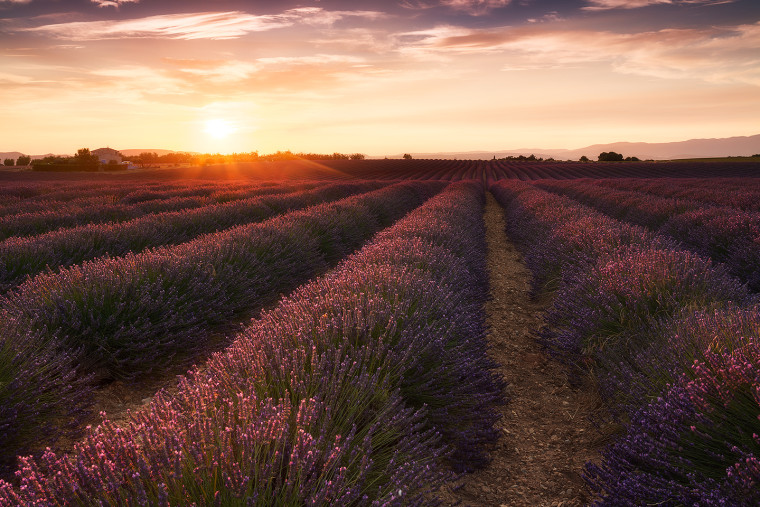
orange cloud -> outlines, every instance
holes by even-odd
[[[112,20],[50,24],[23,30],[32,32],[45,33],[55,37],[72,40],[118,39],[127,38],[162,38],[192,40],[197,39],[235,39],[252,32],[259,32],[292,26],[296,24],[331,25],[337,21],[349,17],[376,19],[386,16],[385,14],[372,11],[326,11],[320,8],[295,8],[273,15],[253,15],[239,11],[191,13],[160,15],[128,20]]]
[[[449,26],[441,26],[428,30],[399,34],[400,51],[424,59],[432,56],[497,53],[503,55],[506,70],[546,68],[592,62],[606,62],[619,72],[654,76],[664,78],[693,78],[717,82],[741,82],[760,86],[760,73],[757,57],[760,51],[760,23],[727,27],[712,27],[701,29],[672,29],[635,33],[617,33],[605,31],[558,29],[550,24],[496,29],[471,29]]]

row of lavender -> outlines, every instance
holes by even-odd
[[[279,214],[384,186],[373,182],[350,183],[322,185],[311,190],[304,190],[276,195],[265,195],[175,212],[152,214],[125,222],[85,225],[22,238],[10,238],[0,242],[0,291],[10,290],[27,278],[48,268],[55,269],[76,264],[105,255],[118,256],[139,252],[148,248],[182,243],[204,234],[213,233],[239,225],[258,222]],[[290,187],[283,187],[284,192]]]
[[[760,211],[750,211],[727,206],[717,206],[694,200],[659,196],[636,191],[618,190],[586,181],[563,182],[541,181],[537,185],[550,191],[562,193],[616,218],[641,225],[680,242],[697,253],[726,264],[731,273],[745,281],[753,291],[760,292]]]
[[[136,204],[145,202],[190,197],[216,197],[220,192],[241,190],[269,186],[276,186],[277,182],[237,182],[233,183],[201,182],[190,182],[180,181],[168,183],[125,181],[117,184],[103,182],[99,184],[62,182],[51,188],[45,187],[46,191],[42,191],[40,185],[27,182],[3,182],[0,186],[0,216],[4,217],[8,215],[23,213],[32,213],[48,209],[47,204],[52,204],[59,207],[87,205],[88,201],[110,204]]]
[[[206,347],[209,331],[226,329],[242,316],[275,301],[278,295],[311,278],[361,245],[374,232],[398,219],[442,188],[443,183],[418,183],[408,182],[298,211],[262,223],[242,226],[177,245],[119,257],[96,260],[31,279],[0,300],[0,324],[3,338],[0,355],[0,448],[3,452],[2,461],[6,466],[18,450],[45,434],[45,424],[52,424],[62,411],[74,415],[88,399],[88,390],[95,382],[116,378],[134,378],[168,363],[174,353],[185,357]],[[343,189],[355,192],[360,188]]]
[[[99,181],[76,181],[64,180],[52,182],[18,181],[3,181],[0,187],[0,198],[3,202],[0,206],[0,216],[14,213],[40,211],[39,205],[46,203],[56,203],[60,204],[83,202],[87,199],[105,199],[110,203],[119,202],[127,204],[159,199],[205,195],[211,195],[224,186],[232,190],[261,185],[269,186],[272,182],[236,182],[224,183],[193,180],[175,180],[168,182],[148,181],[144,179],[138,180],[112,179],[105,178]]]
[[[25,208],[40,208],[33,211],[25,211],[14,213],[20,206],[16,205],[6,207],[0,211],[5,213],[0,218],[0,240],[12,237],[29,236],[55,230],[64,227],[74,227],[87,224],[111,222],[122,222],[142,217],[149,214],[186,210],[264,195],[272,195],[314,188],[317,183],[298,184],[294,183],[274,185],[249,185],[245,188],[223,186],[219,185],[213,192],[209,187],[195,195],[184,195],[184,190],[161,192],[168,194],[177,193],[181,195],[136,201],[121,199],[111,193],[98,196],[67,201],[39,201]],[[126,199],[137,192],[130,192],[125,197]]]
[[[484,462],[484,445],[496,438],[494,404],[501,402],[502,382],[492,374],[493,365],[485,353],[484,299],[486,294],[485,245],[482,217],[483,191],[479,184],[453,184],[324,276],[309,282],[245,329],[230,347],[181,380],[177,394],[159,393],[147,409],[133,415],[129,424],[121,429],[106,421],[68,455],[59,456],[49,452],[37,460],[25,458],[17,474],[18,487],[0,482],[0,505],[426,505],[432,503],[436,488],[452,476],[450,470],[464,470]]]
[[[694,179],[684,178],[643,179],[629,178],[612,180],[608,179],[596,180],[597,184],[621,190],[638,191],[672,198],[692,200],[722,206],[728,206],[751,211],[760,211],[760,178],[720,178],[710,179],[698,178]]]
[[[605,450],[600,464],[587,464],[586,480],[598,494],[599,505],[756,505],[760,500],[757,485],[760,480],[760,447],[758,419],[760,412],[760,349],[757,341],[760,330],[757,299],[722,267],[642,228],[614,220],[566,197],[547,192],[522,182],[500,182],[491,189],[508,211],[508,232],[517,240],[535,276],[537,290],[554,288],[555,296],[540,337],[550,350],[581,373],[591,371],[597,379],[603,396],[614,415],[625,424],[625,433]]]

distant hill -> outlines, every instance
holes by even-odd
[[[0,152],[0,159],[4,160],[11,157],[15,161],[18,157],[26,154],[16,151],[11,152]],[[38,159],[46,157],[56,155],[51,153],[40,155],[31,155],[31,159]]]
[[[4,160],[8,158],[11,158],[15,160],[20,156],[24,155],[23,153],[17,152],[0,152],[0,159]]]
[[[737,156],[749,156],[760,153],[760,135],[738,137],[711,139],[694,139],[685,141],[665,143],[640,143],[622,142],[593,145],[577,149],[559,149],[533,148],[487,151],[420,153],[409,153],[415,158],[442,159],[490,159],[494,157],[501,158],[508,156],[531,155],[544,158],[554,158],[560,160],[576,160],[585,155],[595,161],[600,153],[612,151],[628,156],[635,156],[641,159],[667,160],[680,159]],[[402,158],[401,153],[389,158]]]

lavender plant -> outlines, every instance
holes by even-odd
[[[507,189],[507,202],[517,216],[539,224],[537,237],[528,239],[528,255],[535,255],[532,245],[561,243],[557,251],[569,253],[557,262],[561,279],[541,338],[561,356],[582,365],[590,365],[612,410],[623,412],[627,433],[607,448],[601,464],[587,464],[587,481],[598,494],[598,505],[756,505],[760,499],[757,494],[759,438],[760,386],[757,309],[754,296],[721,266],[643,233],[636,242],[620,241],[619,229],[611,219],[597,221],[596,239],[584,243],[582,229],[565,224],[558,218],[571,216],[571,210],[547,211],[546,202],[585,211],[588,224],[597,219],[594,212],[556,196],[533,194],[529,189]],[[576,189],[577,183],[558,183],[545,186]]]
[[[440,183],[403,183],[390,187],[278,218],[263,224],[241,227],[172,248],[157,249],[142,254],[87,263],[52,274],[41,275],[4,298],[2,311],[17,324],[3,339],[10,342],[30,341],[32,347],[46,350],[54,346],[64,356],[77,351],[78,369],[99,379],[132,378],[169,363],[174,353],[186,357],[203,349],[210,329],[227,330],[245,314],[275,301],[276,296],[307,280],[336,260],[331,252],[320,248],[319,234],[324,234],[336,242],[327,246],[338,252],[347,252],[358,247],[370,231],[387,225],[367,212],[370,204],[382,203],[386,220],[398,218],[441,189]],[[37,388],[37,377],[19,377],[17,389],[31,399]],[[0,424],[16,427],[20,423],[10,411]],[[53,407],[67,400],[51,400],[51,409],[39,415],[42,420],[52,417]],[[361,234],[333,234],[332,229],[351,230],[361,228]],[[30,403],[30,413],[35,414],[35,403]]]
[[[259,222],[278,214],[345,197],[349,195],[375,189],[382,185],[374,183],[333,184],[307,191],[300,191],[294,194],[262,196],[187,210],[149,215],[123,223],[95,224],[60,230],[27,238],[10,238],[0,243],[0,290],[6,291],[14,288],[25,279],[43,271],[74,265],[105,255],[120,256],[138,252],[151,247],[179,244],[205,234],[212,233],[244,224]]]
[[[545,180],[536,184],[542,188],[569,196],[593,207],[608,215],[646,227],[674,240],[699,254],[726,264],[731,274],[747,282],[750,288],[756,292],[760,289],[756,268],[760,265],[760,254],[754,244],[760,240],[760,214],[756,211],[750,211],[724,206],[708,206],[705,202],[679,198],[667,197],[620,189],[619,184],[613,188],[583,181],[562,182]],[[674,195],[684,195],[684,192],[673,192]],[[728,199],[713,198],[724,202]]]
[[[568,270],[547,317],[547,327],[542,334],[545,341],[561,349],[591,356],[602,355],[621,346],[629,351],[639,335],[647,336],[645,332],[656,320],[671,317],[686,307],[704,308],[715,304],[731,302],[742,304],[752,300],[746,288],[719,266],[713,265],[710,261],[687,252],[668,249],[634,247],[625,248],[600,257],[597,262],[582,269]]]
[[[460,468],[483,462],[483,447],[495,437],[493,405],[501,400],[501,382],[493,375],[484,348],[483,293],[472,288],[484,284],[480,269],[469,269],[484,263],[483,227],[478,218],[482,196],[480,185],[456,184],[429,201],[328,274],[305,285],[243,331],[232,346],[181,380],[177,395],[159,394],[146,411],[133,415],[131,424],[121,429],[106,421],[67,457],[49,452],[38,460],[24,459],[18,473],[18,487],[0,482],[0,505],[132,504],[181,505],[193,504],[255,505],[428,505],[437,487],[452,474],[442,465],[447,461]],[[435,217],[446,212],[451,226],[439,232]],[[410,225],[421,226],[417,236]],[[438,234],[449,239],[430,240]],[[456,253],[444,245],[457,245]]]
[[[58,438],[68,434],[72,427],[62,421],[68,420],[74,426],[88,407],[91,376],[76,371],[79,357],[78,351],[60,352],[56,342],[43,342],[29,331],[20,331],[13,319],[4,313],[0,322],[0,332],[3,338],[0,342],[0,431],[0,476],[7,476],[15,466],[15,455],[31,452],[32,445],[41,440],[40,435],[45,435],[46,442],[53,442]]]
[[[758,418],[760,414],[760,348],[757,341],[757,321],[755,316],[751,335],[732,338],[730,345],[717,340],[704,352],[704,359],[695,361],[690,371],[654,402],[640,410],[632,419],[625,436],[606,450],[601,465],[587,464],[587,479],[600,496],[598,505],[639,505],[644,503],[666,505],[717,505],[748,506],[757,505],[760,500],[757,485],[760,478],[760,443]]]

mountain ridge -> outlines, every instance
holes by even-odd
[[[568,149],[526,148],[508,150],[478,151],[410,153],[414,158],[465,159],[478,159],[503,158],[509,156],[532,155],[543,158],[554,158],[560,160],[578,160],[582,155],[595,161],[600,153],[612,151],[628,156],[635,156],[642,159],[664,160],[737,156],[749,156],[760,153],[760,134],[751,136],[737,136],[726,138],[706,138],[664,143],[631,142],[625,141],[590,145],[582,148]],[[400,154],[388,158],[401,158]]]

